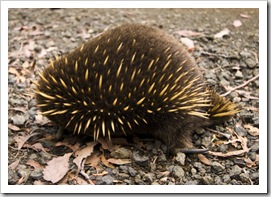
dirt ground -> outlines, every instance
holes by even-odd
[[[9,138],[8,146],[9,150],[9,175],[8,180],[9,184],[24,184],[28,185],[37,184],[79,184],[166,185],[188,184],[193,185],[205,184],[210,185],[240,185],[259,184],[259,82],[258,78],[259,72],[258,58],[259,54],[259,14],[257,9],[9,9],[8,47],[9,57],[8,74],[9,108],[9,128],[8,132]],[[195,59],[206,79],[220,94],[228,93],[226,96],[238,104],[242,110],[229,121],[224,124],[196,131],[193,137],[195,147],[208,147],[210,151],[203,154],[188,154],[166,155],[166,146],[160,140],[135,138],[129,141],[124,138],[113,139],[112,144],[105,140],[93,143],[89,137],[66,134],[64,139],[60,141],[53,140],[53,136],[57,130],[57,126],[41,115],[37,107],[33,94],[35,86],[34,82],[39,78],[38,74],[49,62],[54,56],[66,53],[109,28],[115,27],[125,23],[139,23],[158,27],[187,45],[191,54]]]

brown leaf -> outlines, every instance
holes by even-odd
[[[173,32],[174,34],[178,34],[178,35],[186,37],[199,36],[204,35],[202,33],[196,32],[189,30],[182,30]]]
[[[24,147],[30,148],[36,151],[42,151],[48,154],[50,154],[46,151],[50,150],[48,148],[44,148],[42,144],[40,143],[36,143],[32,145],[24,145]]]
[[[18,165],[20,161],[20,159],[18,159],[14,162],[12,163],[7,167],[14,170]]]
[[[246,14],[241,14],[239,15],[243,18],[251,18],[251,16]]]
[[[77,166],[78,167],[78,171],[77,171],[78,173],[81,169],[81,166],[82,160],[89,156],[93,151],[94,146],[98,143],[94,142],[89,142],[91,143],[87,143],[89,144],[84,148],[75,152],[75,157],[76,157],[73,161]]]
[[[22,130],[20,128],[10,123],[8,124],[8,128],[14,131],[17,131]]]
[[[102,163],[106,166],[113,169],[116,168],[108,162],[104,156],[103,154],[101,157],[101,159]]]
[[[92,175],[97,176],[103,176],[109,173],[107,171],[103,171],[103,172],[95,174]]]
[[[69,169],[69,159],[72,154],[73,153],[68,153],[64,155],[65,156],[55,158],[49,161],[43,171],[43,178],[48,181],[50,181],[53,183],[55,183],[59,181],[65,176]]]
[[[65,146],[69,148],[74,152],[79,149],[80,145],[79,143],[74,144],[76,145],[72,145],[67,141],[59,141],[61,142],[57,142],[54,146]]]
[[[258,136],[259,134],[259,129],[256,127],[251,126],[253,125],[247,124],[243,126],[245,127],[243,128],[246,128],[249,134],[253,136]]]
[[[109,158],[107,161],[114,164],[119,165],[127,164],[131,163],[131,160],[129,159],[121,159]]]
[[[208,159],[202,154],[198,154],[198,157],[201,162],[207,165],[211,165],[212,162]]]
[[[35,168],[33,169],[38,169],[43,167],[37,162],[32,159],[29,159],[26,163],[26,164],[31,166]]]
[[[216,152],[208,151],[209,154],[216,156],[223,157],[227,157],[239,155],[243,154],[248,152],[248,150],[238,150],[234,151],[230,151],[226,153],[218,152]]]
[[[40,134],[38,133],[33,133],[31,134],[27,134],[20,136],[15,136],[14,139],[17,143],[18,148],[16,149],[20,150],[28,139],[34,136]]]
[[[102,146],[101,146],[103,150],[109,150],[111,153],[114,149],[114,145],[113,147],[112,141],[111,141],[107,138],[99,138],[98,141]]]
[[[86,164],[93,167],[97,170],[98,170],[100,162],[101,162],[101,157],[96,155],[97,154],[93,154],[89,156],[88,156],[85,163]]]

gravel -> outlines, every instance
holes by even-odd
[[[258,10],[252,9],[120,9],[92,9],[9,9],[9,75],[8,79],[9,87],[9,124],[18,127],[19,131],[9,125],[9,164],[14,163],[20,157],[19,165],[8,169],[8,184],[33,184],[39,181],[44,184],[53,184],[43,179],[42,168],[31,166],[27,163],[30,159],[43,166],[57,156],[61,156],[75,148],[82,147],[89,142],[89,138],[72,136],[67,134],[60,145],[51,140],[51,136],[56,133],[57,129],[54,124],[45,122],[39,117],[35,101],[28,93],[33,93],[34,85],[31,80],[35,81],[38,77],[37,71],[42,69],[55,54],[64,54],[107,29],[125,23],[140,23],[159,27],[170,34],[177,31],[186,29],[203,33],[200,37],[188,37],[194,41],[195,49],[191,53],[209,83],[221,94],[227,92],[227,88],[238,86],[259,74],[258,55],[259,48],[258,21]],[[257,132],[259,127],[259,99],[259,89],[258,78],[245,86],[230,93],[227,97],[241,105],[242,111],[225,123],[210,128],[197,131],[193,134],[193,143],[197,148],[208,147],[211,151],[225,154],[244,149],[244,142],[250,149],[242,154],[220,157],[207,152],[204,159],[196,154],[177,153],[176,155],[167,155],[167,146],[159,140],[149,140],[139,139],[118,144],[113,150],[94,147],[97,155],[106,159],[112,158],[130,162],[123,164],[115,164],[114,169],[104,161],[95,166],[89,164],[84,166],[83,172],[77,176],[85,180],[87,175],[94,184],[101,185],[132,185],[136,184],[145,185],[194,185],[198,184],[211,185],[255,185],[259,184],[259,145]],[[73,162],[76,156],[72,155],[69,161],[69,179],[66,184],[78,184],[75,180],[77,167]],[[22,149],[18,151],[18,137],[35,131],[39,132],[39,135],[32,137],[26,141]],[[220,39],[214,39],[214,35],[226,27],[230,30],[230,34]],[[232,26],[232,21],[237,19],[241,20],[243,25],[237,29]],[[43,145],[43,149],[32,148],[37,141]],[[251,18],[246,20],[239,16],[243,13],[249,14]],[[226,134],[229,138],[212,131],[213,130]],[[178,40],[181,36],[173,34]],[[32,67],[34,60],[36,65]]]

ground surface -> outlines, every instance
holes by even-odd
[[[258,50],[259,43],[258,10],[254,9],[68,9],[9,9],[9,16],[9,120],[9,184],[258,184],[259,175],[258,118],[259,95],[258,74]],[[180,153],[176,155],[166,156],[166,146],[158,140],[134,138],[129,142],[123,138],[114,139],[112,144],[103,140],[93,143],[89,137],[76,137],[66,134],[64,139],[59,142],[52,139],[58,128],[42,116],[37,109],[33,95],[33,90],[35,86],[32,82],[38,80],[38,71],[45,67],[54,55],[66,53],[105,30],[124,23],[141,23],[158,27],[180,39],[185,37],[194,41],[194,46],[189,46],[191,52],[209,83],[216,87],[217,91],[222,94],[250,80],[246,85],[241,86],[226,96],[241,105],[242,111],[225,124],[198,131],[193,136],[195,147],[210,147],[210,153],[192,155]],[[192,30],[186,36],[182,30]]]

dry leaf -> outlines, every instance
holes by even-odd
[[[13,169],[14,170],[18,165],[20,161],[20,159],[17,160],[9,165],[8,168]]]
[[[55,183],[59,181],[65,176],[69,169],[69,159],[72,154],[73,153],[68,153],[64,155],[65,156],[55,158],[49,161],[43,171],[43,178],[48,181],[50,181],[53,183]]]
[[[71,145],[67,140],[66,142],[66,138],[64,141],[57,142],[54,146],[65,146],[69,148],[74,152],[79,149],[80,145],[78,142],[74,145]]]
[[[176,31],[172,33],[174,34],[178,34],[178,35],[186,37],[199,36],[204,35],[202,33],[196,32],[189,30],[179,30],[181,31]]]
[[[42,168],[42,166],[37,162],[32,159],[31,159],[27,161],[26,164],[31,166],[35,168],[36,169]]]
[[[244,128],[246,128],[249,134],[253,136],[258,136],[259,134],[259,129],[256,127],[251,126],[253,125],[246,124],[245,126],[244,124]]]
[[[28,139],[34,136],[40,134],[38,133],[34,133],[27,135],[28,134],[21,136],[15,136],[14,139],[17,143],[18,148],[16,149],[20,150]]]
[[[218,152],[216,152],[208,151],[209,154],[216,156],[223,157],[227,157],[234,156],[246,153],[251,149],[248,150],[242,150],[230,151],[226,153]]]
[[[234,20],[233,23],[234,28],[235,27],[239,27],[242,26],[242,22],[239,20]]]
[[[202,154],[198,154],[198,157],[201,162],[207,165],[211,165],[212,162],[208,159]]]
[[[99,138],[98,141],[102,146],[101,146],[103,150],[109,150],[111,153],[114,149],[114,145],[113,147],[112,141],[111,141],[107,138]]]
[[[101,160],[100,156],[95,155],[97,154],[92,154],[92,155],[87,157],[85,164],[86,164],[93,167],[98,171],[99,165],[101,161]]]
[[[108,162],[104,156],[103,154],[101,157],[101,159],[102,163],[106,166],[113,169],[116,168]]]
[[[109,158],[107,161],[114,164],[119,165],[127,164],[131,163],[131,160],[129,159],[121,159]]]
[[[187,46],[189,52],[192,52],[193,51],[195,47],[194,46],[194,41],[188,38],[181,38],[180,41],[186,46]]]
[[[103,171],[103,172],[95,174],[92,175],[97,176],[103,176],[109,173],[107,171]]]
[[[75,152],[75,157],[76,157],[73,161],[77,166],[78,167],[78,171],[77,171],[78,173],[81,169],[81,166],[82,160],[89,156],[93,151],[94,146],[98,143],[94,142],[89,142],[91,143],[87,143],[89,144],[84,148]]]
[[[8,124],[8,128],[14,131],[17,131],[22,130],[20,128],[10,123]]]
[[[226,35],[229,35],[230,31],[228,28],[224,28],[223,30],[218,33],[214,35],[214,38],[221,38]]]
[[[252,17],[246,14],[241,14],[239,15],[243,18],[250,18]]]

